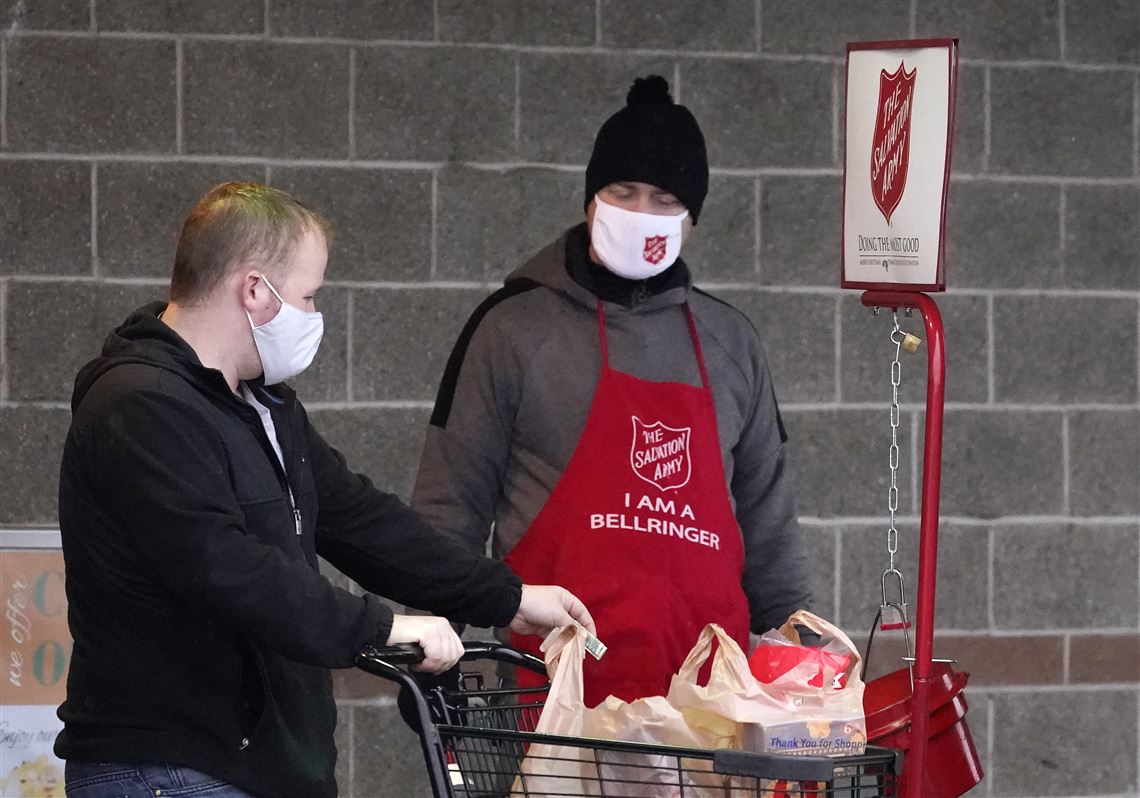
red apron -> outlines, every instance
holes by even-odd
[[[664,693],[706,624],[716,621],[747,651],[750,614],[741,584],[744,558],[741,534],[730,502],[724,474],[714,402],[697,331],[688,304],[684,309],[703,385],[644,380],[610,369],[603,308],[597,305],[602,368],[588,419],[572,458],[541,511],[506,560],[527,584],[560,584],[576,594],[588,607],[609,650],[600,662],[588,656],[584,670],[586,705],[595,706],[611,693],[626,701]],[[512,635],[513,646],[538,654],[537,638]],[[539,678],[519,669],[521,686],[534,686]]]

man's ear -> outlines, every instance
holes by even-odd
[[[234,289],[238,294],[239,300],[246,311],[251,314],[260,309],[266,303],[265,294],[269,293],[261,277],[261,271],[249,264],[243,264],[235,270],[236,277]]]

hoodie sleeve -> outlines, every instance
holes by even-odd
[[[485,557],[437,530],[392,494],[377,490],[367,478],[350,470],[343,456],[326,442],[306,420],[309,447],[320,503],[317,525],[317,552],[363,587],[398,602],[460,622],[481,626],[506,626],[517,612],[521,598],[521,581],[506,564]]]
[[[88,463],[85,469],[112,520],[179,601],[202,608],[220,623],[293,660],[326,667],[349,667],[363,644],[386,642],[393,612],[374,596],[356,596],[332,585],[304,561],[291,560],[277,547],[265,544],[245,531],[244,517],[231,485],[225,447],[202,412],[158,387],[131,391],[114,398],[95,415],[86,439]]]
[[[754,335],[757,379],[753,389],[752,405],[738,444],[733,450],[734,470],[731,487],[745,544],[744,589],[749,603],[752,631],[759,634],[783,624],[795,609],[810,608],[812,600],[808,582],[808,566],[802,531],[798,523],[794,475],[789,462],[787,438],[774,393],[771,376],[758,340]]]
[[[446,365],[427,432],[412,497],[412,506],[437,528],[451,536],[473,552],[484,552],[492,529],[497,503],[502,496],[516,415],[526,371],[526,360],[497,326],[495,316],[487,317],[497,304],[536,285],[522,279],[489,296],[473,313],[460,335]]]

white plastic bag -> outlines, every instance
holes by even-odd
[[[681,713],[659,695],[627,703],[611,695],[594,709],[584,706],[582,673],[585,633],[576,626],[567,626],[552,633],[543,644],[551,687],[536,729],[538,733],[605,740],[618,740],[702,749],[717,748],[732,740],[691,728]],[[655,798],[675,798],[684,784],[686,797],[723,796],[727,779],[711,772],[711,761],[683,759],[681,771],[674,756],[595,750],[587,744],[583,747],[547,745],[531,745],[511,794],[535,796],[571,795],[598,796],[617,793]]]
[[[836,680],[840,673],[825,667],[820,681],[820,664],[808,661],[792,668],[767,685],[753,678],[747,659],[735,641],[714,623],[709,625],[671,683],[668,698],[670,704],[681,711],[693,733],[725,739],[721,746],[759,752],[813,754],[862,754],[865,748],[866,732],[862,704],[864,686],[859,674],[861,659],[855,646],[841,630],[816,615],[800,610],[789,618],[785,629],[798,623],[839,642],[850,655],[844,679]],[[697,685],[697,673],[708,658],[714,641],[718,643],[707,686]],[[847,684],[841,690],[834,687],[840,682]],[[809,684],[814,680],[822,684],[817,688]]]

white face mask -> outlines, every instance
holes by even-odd
[[[307,312],[285,302],[269,281],[262,274],[261,278],[281,304],[281,308],[271,320],[260,326],[255,326],[248,312],[254,340],[262,365],[265,385],[272,385],[298,375],[310,365],[318,349],[323,333],[323,315],[318,312]]]
[[[682,242],[683,221],[688,215],[688,210],[676,216],[666,216],[630,211],[606,203],[596,195],[594,216],[590,232],[591,243],[602,264],[613,273],[630,280],[644,280],[659,274],[671,266],[679,255]]]

